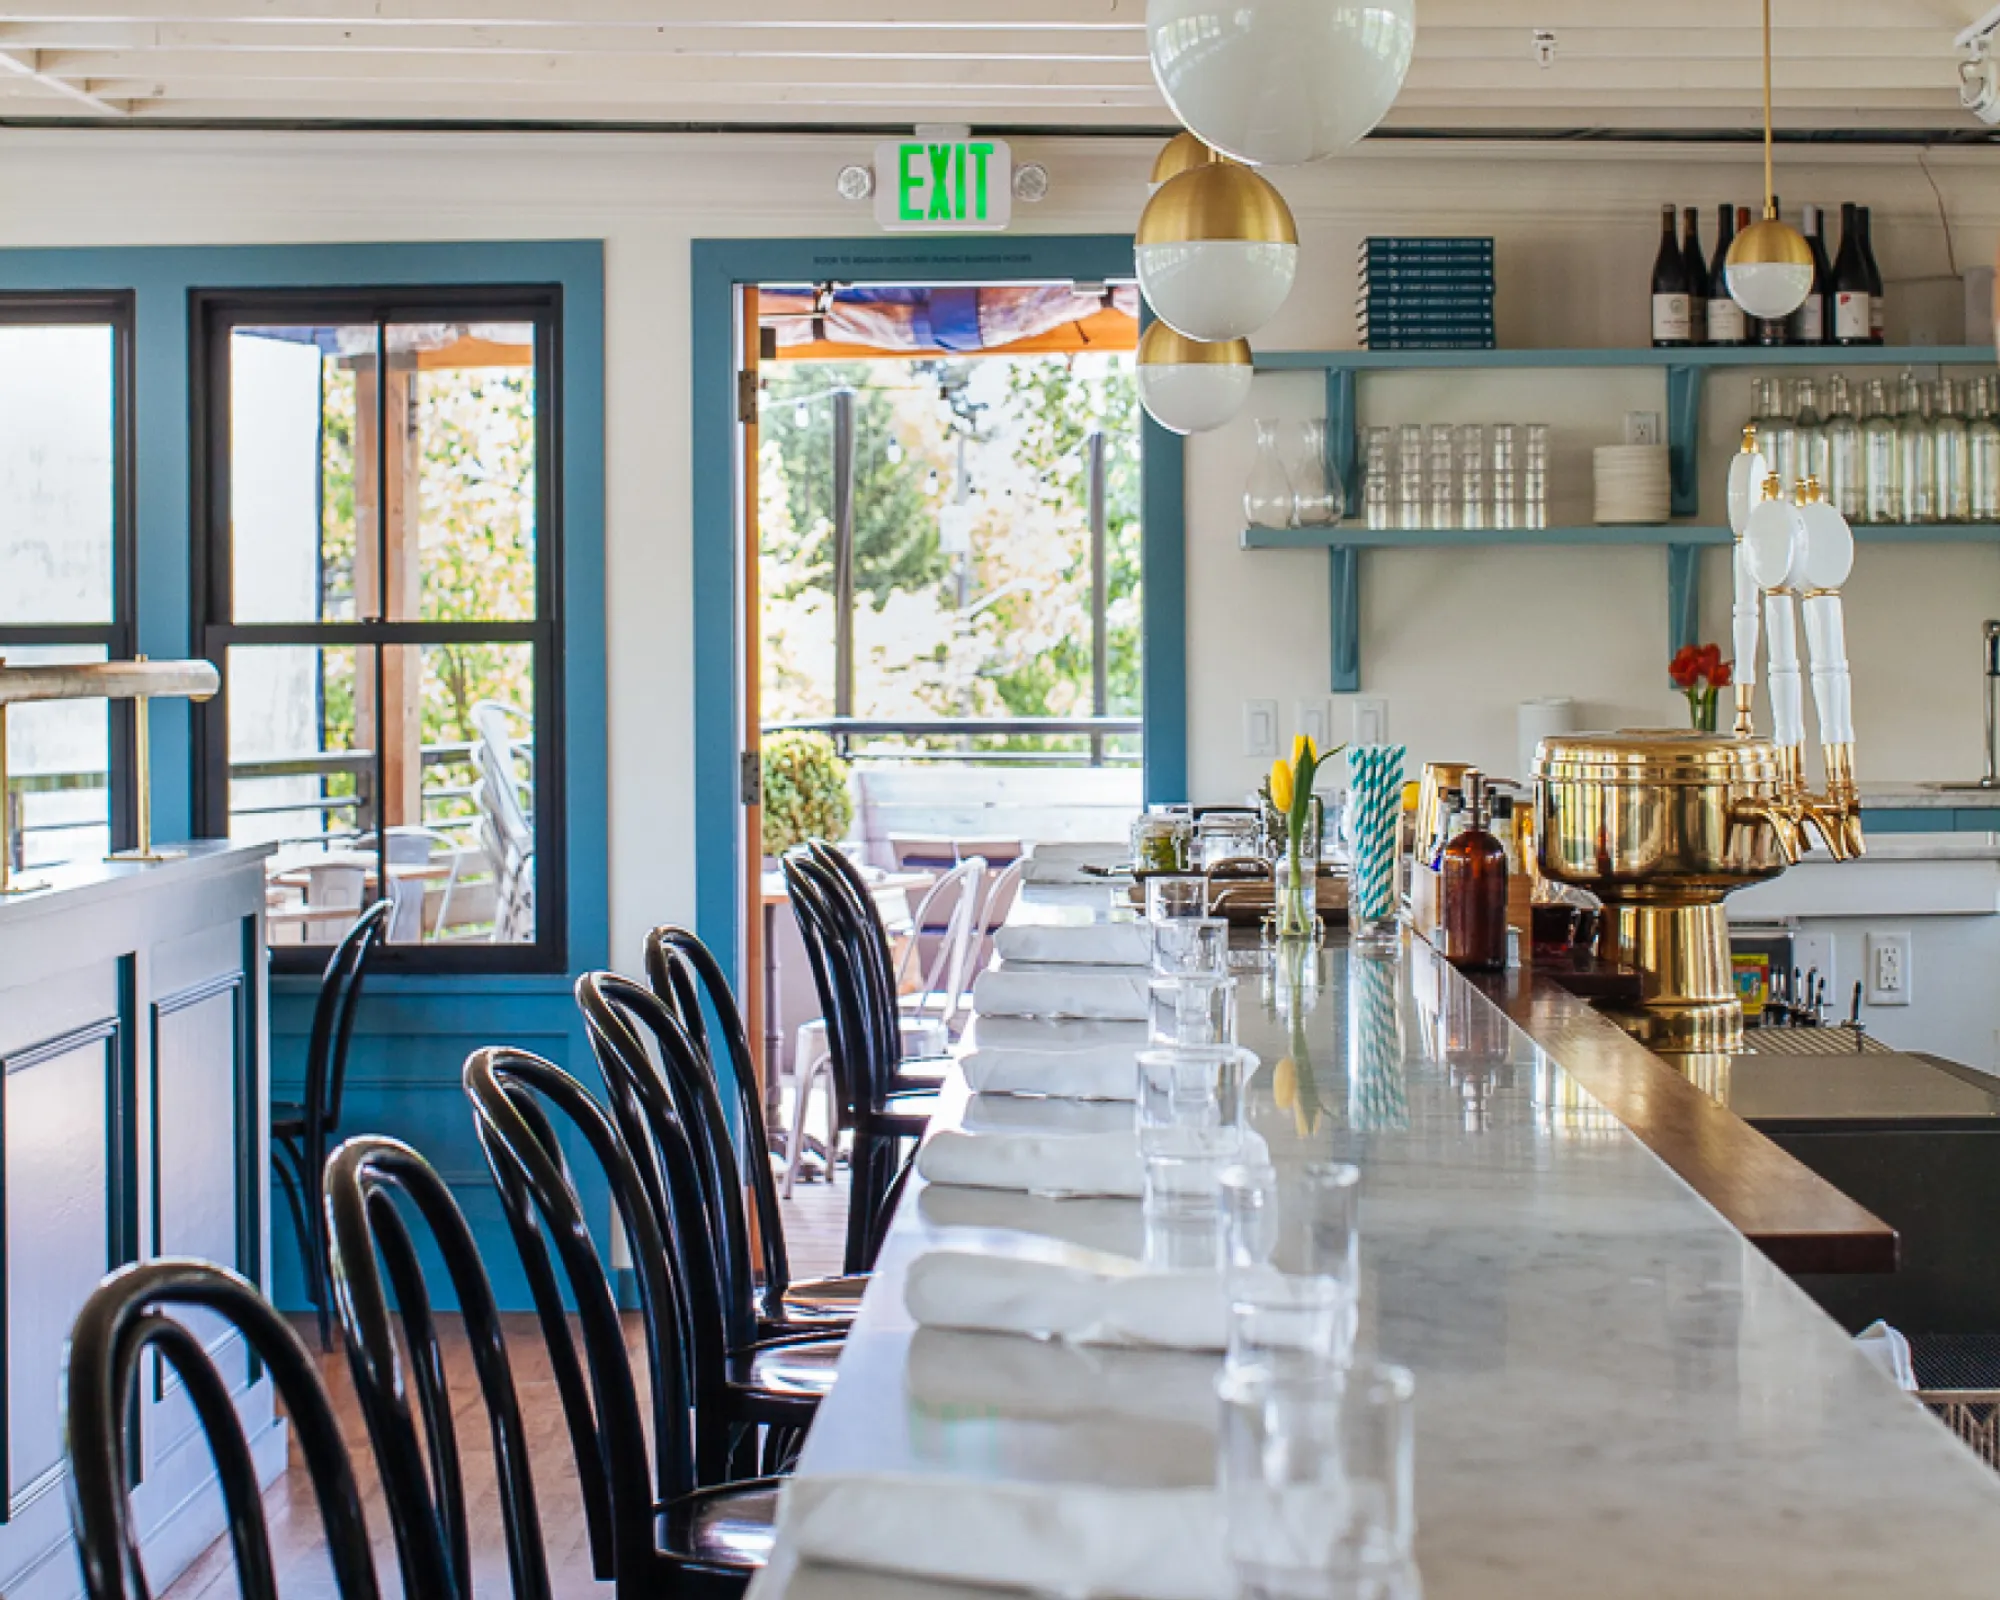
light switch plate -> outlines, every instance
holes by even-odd
[[[1358,745],[1386,743],[1388,739],[1388,705],[1385,697],[1357,696],[1352,699],[1352,741]]]
[[[1243,716],[1244,756],[1267,761],[1276,758],[1278,741],[1278,702],[1274,699],[1248,699],[1243,702]]]
[[[1329,700],[1320,697],[1298,699],[1295,710],[1294,730],[1296,734],[1310,738],[1318,749],[1324,751],[1333,742],[1331,730],[1331,710]]]

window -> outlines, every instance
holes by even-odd
[[[197,294],[197,602],[205,654],[223,669],[223,693],[200,713],[200,809],[208,832],[272,844],[268,920],[281,967],[314,968],[364,905],[388,897],[387,964],[433,969],[559,969],[563,963],[558,556],[559,293],[556,289]]]
[[[15,665],[103,661],[131,654],[131,297],[121,295],[0,295],[0,657]],[[17,706],[7,713],[7,813],[20,867],[101,859],[115,844],[128,844],[131,707],[87,700]]]

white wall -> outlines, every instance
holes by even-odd
[[[607,504],[613,951],[629,958],[643,927],[693,908],[692,806],[688,574],[690,509],[688,245],[694,237],[868,232],[867,212],[835,198],[832,178],[843,161],[866,159],[871,140],[720,136],[256,134],[10,130],[0,171],[0,246],[600,237],[607,242]],[[1503,345],[1631,344],[1645,339],[1645,284],[1662,200],[1704,204],[1753,198],[1759,177],[1753,149],[1394,145],[1279,178],[1299,215],[1305,251],[1299,291],[1262,343],[1275,349],[1351,343],[1353,242],[1370,232],[1492,232],[1497,236]],[[1420,758],[1451,753],[1503,770],[1513,765],[1513,706],[1531,694],[1572,693],[1601,721],[1674,720],[1680,707],[1664,689],[1666,560],[1658,551],[1377,553],[1364,560],[1364,690],[1388,697],[1391,732]],[[1239,754],[1242,698],[1324,695],[1328,661],[1325,557],[1237,551],[1251,431],[1247,420],[1188,452],[1191,732],[1196,797],[1234,795],[1253,775]],[[2000,595],[2000,557],[1980,549],[1865,550],[1848,592],[1864,777],[1918,778],[1974,772],[1981,726],[1973,640]],[[1789,200],[1858,198],[1874,205],[1877,252],[1894,291],[1949,272],[1942,207],[1959,264],[1991,262],[2000,210],[1983,151],[1931,153],[1936,197],[1913,152],[1783,152],[1780,188]],[[1020,153],[1050,166],[1050,201],[1016,214],[1036,232],[1128,229],[1143,202],[1152,143],[1020,141]],[[1443,384],[1378,399],[1472,421],[1518,415],[1613,430],[1633,377],[1583,393],[1549,380]],[[1317,410],[1311,379],[1267,378],[1252,409]],[[1710,574],[1705,634],[1726,638],[1727,604],[1719,557]],[[1732,419],[1715,407],[1709,433],[1726,441]],[[1558,454],[1610,438],[1558,437]],[[1705,491],[1721,478],[1720,453],[1704,466]]]

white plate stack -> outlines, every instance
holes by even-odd
[[[1594,451],[1594,520],[1600,524],[1645,524],[1666,522],[1670,514],[1669,453],[1665,446],[1639,445],[1598,446]]]

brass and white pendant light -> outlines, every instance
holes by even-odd
[[[1189,338],[1157,319],[1146,328],[1139,341],[1136,362],[1137,387],[1142,407],[1163,427],[1177,434],[1204,432],[1225,425],[1238,413],[1249,393],[1253,374],[1251,347],[1242,339],[1208,343]]]
[[[1148,47],[1156,79],[1175,116],[1209,145],[1233,158],[1255,164],[1294,164],[1322,159],[1356,142],[1380,121],[1394,101],[1408,72],[1416,35],[1415,0],[1147,0]]]
[[[1192,167],[1160,186],[1142,211],[1135,234],[1136,267],[1142,293],[1157,315],[1179,332],[1196,340],[1225,341],[1247,337],[1274,317],[1285,302],[1297,274],[1298,236],[1291,211],[1274,185],[1247,167],[1225,160]]]
[[[1763,85],[1765,206],[1763,218],[1737,234],[1726,256],[1726,280],[1731,298],[1750,316],[1771,320],[1787,317],[1801,305],[1812,288],[1814,260],[1804,237],[1777,217],[1773,177],[1771,0],[1763,0]]]
[[[1230,159],[1206,144],[1191,132],[1184,130],[1168,140],[1156,157],[1149,180],[1149,192],[1156,192],[1161,186],[1187,171],[1199,167],[1226,161]]]

